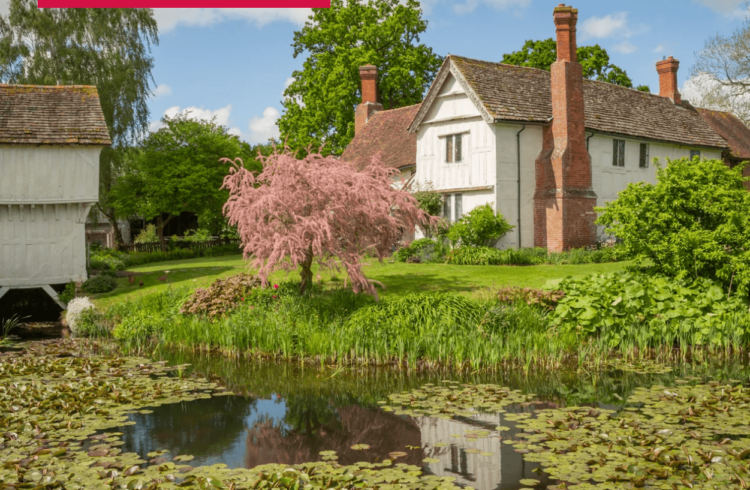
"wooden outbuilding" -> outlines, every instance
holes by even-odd
[[[11,289],[42,288],[62,307],[53,285],[87,280],[85,237],[86,216],[99,198],[99,153],[111,143],[96,86],[37,86],[0,84],[0,299]]]

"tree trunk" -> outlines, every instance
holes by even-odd
[[[97,204],[97,207],[102,214],[107,218],[113,228],[114,234],[114,248],[117,250],[121,250],[121,247],[124,243],[123,237],[117,221],[114,209],[110,208],[103,208],[101,205]]]
[[[159,240],[160,246],[162,252],[166,252],[167,248],[166,241],[164,235],[164,228],[167,223],[171,218],[171,216],[164,221],[163,214],[159,214],[157,218],[157,224],[156,222],[157,231],[157,235]]]
[[[305,255],[305,260],[301,264],[301,269],[300,273],[301,277],[300,291],[304,294],[308,288],[312,285],[313,277],[311,268],[313,259],[313,254],[312,247],[311,245]]]

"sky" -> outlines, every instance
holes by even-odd
[[[295,59],[291,45],[294,32],[302,27],[311,11],[304,9],[155,9],[159,30],[159,45],[154,47],[154,94],[149,103],[152,129],[158,128],[161,117],[187,111],[195,118],[215,118],[218,122],[251,143],[260,143],[278,135],[276,121],[282,110],[282,94],[294,70],[301,68],[304,54]],[[654,63],[668,55],[680,60],[678,79],[681,87],[689,78],[696,54],[709,38],[718,34],[730,34],[745,22],[747,6],[744,0],[574,0],[573,6],[579,9],[578,45],[598,44],[607,50],[613,63],[626,70],[635,85],[645,84],[658,92],[658,78]],[[501,61],[503,54],[520,49],[525,40],[554,37],[553,10],[560,0],[423,0],[422,7],[429,27],[419,40],[441,55],[454,54],[489,61]],[[0,0],[0,14],[7,14],[9,0]]]

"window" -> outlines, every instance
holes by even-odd
[[[455,220],[457,221],[462,218],[462,194],[456,194],[454,195],[455,203]]]
[[[623,140],[613,139],[613,166],[618,167],[625,167],[625,141]]]
[[[698,150],[690,150],[690,158],[691,160],[697,157],[699,160],[701,157],[701,152]]]
[[[453,195],[449,194],[444,195],[444,199],[443,216],[447,223],[452,223],[452,214],[451,201]]]
[[[448,163],[457,162],[462,162],[462,135],[460,134],[446,136],[446,157],[445,161]]]
[[[639,164],[640,168],[649,168],[649,144],[645,143],[640,143],[640,157]]]

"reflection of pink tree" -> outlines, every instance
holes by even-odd
[[[232,225],[237,224],[246,256],[254,256],[253,267],[258,268],[258,274],[265,285],[270,273],[278,269],[293,270],[301,268],[301,291],[305,291],[312,283],[312,262],[315,257],[321,266],[334,267],[338,258],[348,274],[354,291],[376,295],[375,289],[363,274],[361,260],[366,253],[381,260],[389,255],[405,230],[411,231],[417,224],[430,226],[435,220],[419,209],[417,201],[407,192],[393,188],[392,178],[398,170],[384,167],[375,157],[370,165],[359,171],[353,165],[335,158],[312,153],[300,160],[286,151],[261,158],[264,170],[256,175],[244,168],[240,159],[235,160],[223,184],[231,194],[223,210]]]

